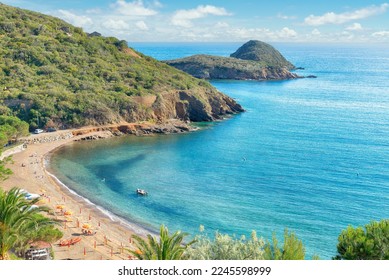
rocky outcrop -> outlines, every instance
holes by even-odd
[[[18,139],[18,142],[21,142],[26,144],[30,144],[47,143],[73,138],[73,136],[74,136],[72,132],[66,131],[68,132],[61,132],[50,134],[52,133],[48,133],[37,135],[31,135],[31,136]]]
[[[260,63],[255,61],[243,60],[235,58],[230,58],[206,55],[197,55],[181,59],[166,61],[169,65],[188,73],[197,78],[206,79],[222,79],[245,80],[282,80],[300,78],[297,74],[291,72],[285,67],[264,66]]]
[[[183,90],[172,93],[173,92],[164,92],[157,97],[154,103],[150,105],[151,119],[156,119],[160,121],[167,120],[176,119],[184,121],[200,122],[201,121],[212,121],[220,119],[225,115],[234,114],[234,113],[243,112],[244,110],[235,100],[217,91],[212,87],[210,87],[205,90]]]
[[[124,123],[105,126],[88,127],[65,131],[58,131],[50,133],[45,133],[37,135],[34,134],[27,137],[18,138],[18,142],[24,144],[17,147],[19,150],[19,147],[24,148],[24,145],[38,144],[47,143],[70,139],[74,139],[74,141],[90,141],[109,138],[117,136],[128,135],[134,135],[138,136],[160,134],[184,133],[194,131],[198,129],[194,126],[190,125],[190,123],[175,119],[171,119],[159,124],[146,122],[138,123]],[[7,156],[7,153],[3,153],[3,155]]]
[[[270,45],[263,42],[253,40],[248,42],[241,47],[229,57],[225,57],[206,55],[196,55],[180,59],[165,61],[166,63],[191,75],[197,78],[206,79],[222,79],[245,80],[282,80],[300,78],[302,77],[288,70],[295,69],[295,66],[285,59],[280,52]]]
[[[260,63],[265,66],[272,67],[285,68],[289,70],[297,68],[293,64],[286,60],[282,54],[272,46],[264,42],[256,40],[251,40],[240,47],[237,51],[230,55],[230,57],[241,59],[243,60],[256,61]]]

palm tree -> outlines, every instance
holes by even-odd
[[[14,188],[7,192],[0,190],[0,260],[9,259],[9,252],[11,249],[22,248],[26,246],[29,242],[36,240],[32,240],[33,233],[45,226],[53,224],[54,222],[47,218],[42,219],[42,216],[37,213],[49,210],[45,207],[33,208],[32,206],[40,199],[26,200],[23,193],[18,188]]]
[[[136,235],[132,235],[136,242],[137,250],[130,251],[134,256],[141,260],[178,260],[183,259],[183,255],[186,249],[193,244],[196,240],[193,240],[188,243],[184,245],[183,240],[188,234],[180,231],[176,231],[173,235],[169,236],[168,228],[161,224],[160,231],[159,242],[157,238],[149,234],[147,236],[147,241],[140,237]]]

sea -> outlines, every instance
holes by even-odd
[[[304,69],[295,71],[301,75],[316,75],[317,79],[301,79],[282,81],[249,81],[215,80],[209,81],[220,91],[234,98],[245,108],[246,112],[213,123],[199,123],[200,130],[186,134],[149,136],[145,137],[128,136],[98,141],[75,143],[60,149],[50,158],[50,168],[63,183],[78,194],[116,216],[152,232],[157,232],[162,223],[171,231],[181,230],[195,237],[201,224],[206,230],[202,233],[212,237],[216,231],[238,237],[244,235],[249,237],[253,230],[269,241],[274,233],[282,243],[284,231],[294,232],[305,246],[307,260],[316,254],[322,259],[330,259],[337,254],[338,235],[349,226],[363,226],[371,222],[389,218],[389,49],[383,45],[301,44],[274,43],[275,47],[293,64]],[[243,43],[128,43],[135,49],[159,60],[174,59],[196,54],[229,56]],[[146,189],[150,195],[143,197],[134,193],[137,188]]]

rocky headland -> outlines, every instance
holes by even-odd
[[[148,121],[152,123],[167,123],[171,119],[196,122],[222,119],[223,115],[242,112],[243,108],[231,98],[220,92],[208,82],[200,80],[136,51],[128,46],[127,42],[113,37],[104,37],[99,32],[88,33],[57,18],[5,5],[0,3],[0,73],[0,110],[1,114],[14,115],[29,124],[31,130],[52,127],[60,130],[88,126],[98,126],[125,122],[132,123]]]
[[[253,40],[244,44],[235,52],[228,57],[205,55],[196,55],[180,59],[164,61],[166,63],[191,75],[197,78],[206,79],[222,79],[245,80],[281,80],[301,78],[303,77],[289,71],[297,68],[294,65],[285,59],[280,52],[270,45],[260,41]]]

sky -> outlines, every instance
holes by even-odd
[[[320,43],[325,42],[362,43],[389,42],[389,3],[381,1],[344,0],[346,1],[327,0],[323,1],[281,0],[264,1],[260,0],[192,0],[188,1],[172,0],[54,0],[0,0],[4,4],[40,12],[58,17],[89,32],[97,31],[106,36],[114,36],[120,39],[132,42],[239,42],[255,39],[270,42],[305,42]]]

